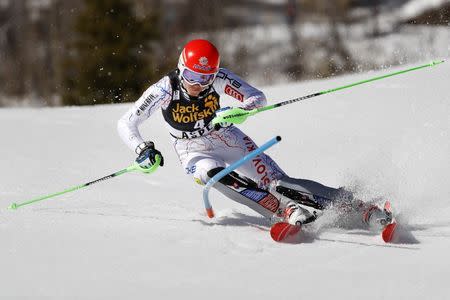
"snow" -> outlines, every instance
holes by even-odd
[[[407,25],[398,26],[395,31],[391,28],[398,25],[400,9],[380,15],[379,21],[382,34],[378,37],[370,38],[366,36],[373,31],[373,19],[358,24],[346,25],[339,25],[338,29],[341,35],[343,44],[348,52],[353,63],[358,66],[358,70],[369,70],[382,66],[417,63],[421,61],[450,57],[450,26],[429,26]],[[272,25],[260,25],[223,31],[218,35],[217,44],[221,51],[225,64],[235,61],[241,51],[250,59],[244,60],[244,65],[236,65],[243,70],[251,81],[261,84],[278,84],[288,81],[292,81],[292,74],[287,74],[286,69],[296,62],[293,58],[292,37],[292,31],[283,24],[276,24]],[[333,52],[317,46],[329,40],[330,32],[329,24],[305,21],[294,28],[299,39],[302,52],[301,56],[294,56],[301,59],[302,66],[308,74],[324,75],[319,73],[324,61],[329,61],[334,56]],[[342,68],[342,62],[335,59],[336,64]],[[194,33],[190,38],[199,37]]]
[[[143,135],[152,139],[165,156],[166,165],[152,175],[126,174],[78,191],[12,211],[5,209],[12,202],[19,202],[89,181],[120,170],[132,162],[134,156],[120,140],[116,132],[116,121],[131,104],[87,107],[41,108],[0,108],[0,133],[3,142],[0,148],[0,267],[0,299],[26,298],[35,299],[174,299],[290,299],[294,298],[335,299],[446,299],[448,291],[450,232],[450,139],[449,62],[441,65],[312,99],[250,118],[240,127],[260,144],[276,135],[281,135],[284,140],[267,152],[293,177],[314,179],[333,186],[349,185],[364,199],[380,196],[391,200],[403,227],[396,244],[384,244],[379,236],[360,229],[330,228],[333,216],[325,216],[306,232],[303,243],[278,245],[270,239],[266,222],[250,210],[225,198],[213,190],[210,196],[218,218],[209,220],[204,213],[200,187],[184,174],[173,150],[161,116],[157,115],[142,126]],[[383,73],[373,72],[323,80],[266,87],[264,90],[273,103],[360,80]]]
[[[409,17],[410,18],[419,15],[425,11],[438,8],[443,5],[446,4],[450,3],[450,1],[448,0],[413,0],[408,2],[402,7],[400,15],[402,17],[405,19]]]

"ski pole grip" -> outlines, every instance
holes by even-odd
[[[203,197],[205,209],[209,218],[214,218],[214,213],[213,209],[209,200],[209,191],[213,185],[225,176],[246,162],[252,159],[256,156],[260,154],[274,145],[281,141],[281,136],[276,136],[258,148],[249,153],[240,159],[221,171],[214,176],[208,181],[203,190]]]
[[[161,156],[160,155],[156,155],[155,160],[155,162],[151,167],[147,168],[140,166],[136,161],[132,166],[128,167],[131,169],[129,170],[135,170],[148,174],[153,173],[160,165],[161,160]]]

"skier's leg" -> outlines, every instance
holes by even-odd
[[[261,214],[270,217],[277,216],[285,219],[294,224],[299,222],[304,223],[309,222],[315,218],[314,212],[308,211],[298,205],[298,203],[289,198],[279,194],[275,197],[269,190],[269,185],[279,179],[287,176],[284,172],[269,155],[262,153],[239,167],[235,174],[255,183],[253,190],[257,188],[269,197],[261,196],[263,200],[254,195],[261,195],[261,193],[248,193],[250,190],[247,186],[245,191],[239,191],[239,198],[243,197],[243,193],[254,196],[247,205],[257,211]],[[231,164],[257,148],[253,140],[236,127],[232,126],[211,134],[212,138],[219,141],[224,141],[223,147],[227,149],[221,155],[227,164]],[[234,197],[230,193],[236,193],[236,188],[229,185],[224,181],[225,186],[216,187],[230,197]],[[278,207],[276,214],[272,207]],[[276,198],[278,203],[274,204],[273,198]],[[248,202],[248,198],[243,201]]]
[[[228,147],[224,140],[223,145],[220,139],[213,139],[209,138],[198,138],[194,140],[174,140],[174,146],[181,163],[187,174],[192,175],[197,183],[202,184],[206,184],[210,178],[222,170],[226,165],[222,159],[223,153],[227,151]],[[229,198],[254,210],[263,216],[269,218],[279,211],[279,200],[266,191],[259,188],[255,182],[234,172],[232,172],[215,184],[214,187]]]
[[[294,224],[299,220],[311,220],[311,214],[300,207],[290,199],[285,197],[276,197],[268,191],[268,187],[272,181],[283,177],[286,175],[269,156],[262,154],[245,164],[219,181],[213,186],[226,196],[235,201],[245,205],[262,215],[269,218],[275,216],[283,218],[287,216]],[[210,133],[206,136],[190,140],[174,140],[174,147],[186,172],[193,175],[196,182],[202,184],[206,184],[208,180],[223,169],[225,165],[233,163],[258,147],[254,142],[234,126]]]
[[[271,218],[275,215],[279,215],[281,213],[280,208],[280,201],[269,192],[258,187],[256,183],[247,177],[242,176],[235,172],[231,172],[214,184],[214,188],[215,188],[229,198],[248,207],[267,218]],[[208,172],[208,176],[211,178],[224,169],[220,167],[219,168],[213,169]]]

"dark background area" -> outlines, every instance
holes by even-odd
[[[381,39],[398,33],[411,35],[411,28],[438,27],[449,30],[450,2],[444,1],[438,6],[425,8],[412,15],[400,14],[398,18],[393,12],[400,11],[411,1],[405,0],[298,0],[263,1],[176,0],[169,1],[147,0],[3,0],[0,4],[0,92],[0,106],[25,104],[32,105],[86,105],[135,101],[147,86],[175,67],[181,47],[191,38],[209,38],[223,51],[223,64],[244,76],[255,78],[258,84],[270,84],[286,80],[293,81],[325,77],[379,67],[373,56],[364,60],[355,56],[352,40],[365,40],[383,45]],[[415,60],[405,55],[388,60],[388,64],[399,64]]]

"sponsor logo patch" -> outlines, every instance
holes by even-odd
[[[196,170],[196,165],[192,165],[194,166],[188,167],[185,168],[186,174],[194,174]]]
[[[242,85],[239,81],[233,78],[232,78],[222,70],[220,70],[217,75],[216,77],[225,80],[227,80],[231,85],[232,86],[236,88],[240,88]]]
[[[269,185],[271,180],[268,173],[268,168],[264,163],[260,155],[257,155],[253,160],[252,158],[252,163],[257,172],[261,177],[260,178],[260,183],[267,186]],[[257,147],[251,139],[247,136],[246,135],[243,139],[245,144],[247,148],[247,151],[250,152],[254,151]]]
[[[171,111],[173,120],[178,123],[182,123],[186,124],[189,123],[196,122],[205,118],[212,116],[219,107],[219,99],[212,95],[210,95],[204,99],[204,105],[202,109],[198,104],[194,103],[187,105],[183,103],[176,103],[175,107],[173,107]]]
[[[195,64],[194,67],[196,69],[206,71],[211,71],[212,69],[211,67],[207,66],[200,66],[202,65]]]
[[[213,129],[213,126],[210,122],[207,126],[201,129],[194,131],[191,132],[187,131],[180,131],[179,134],[173,135],[175,134],[171,133],[172,136],[176,138],[184,139],[188,139],[195,138],[202,136]]]
[[[277,210],[279,206],[279,200],[272,195],[273,194],[268,194],[267,196],[257,203],[264,207],[270,211],[274,213],[278,211]]]
[[[202,57],[199,59],[199,63],[203,66],[207,65],[208,64],[208,60],[207,57]]]
[[[240,193],[247,198],[252,200],[256,202],[258,202],[262,199],[268,194],[267,192],[254,190],[248,189],[246,189],[240,192]]]
[[[244,98],[243,94],[238,91],[229,85],[227,84],[225,88],[225,93],[238,100],[241,102],[245,101],[244,100]]]
[[[136,115],[139,116],[140,116],[142,112],[143,112],[149,107],[151,103],[157,99],[157,96],[153,94],[149,94],[143,102],[139,107],[136,112]]]

